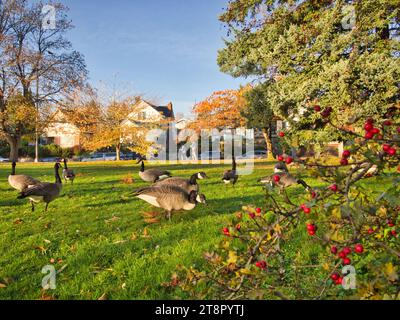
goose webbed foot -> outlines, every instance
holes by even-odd
[[[48,208],[48,203],[46,203],[45,210],[46,213]]]
[[[31,210],[33,213],[35,209],[33,201],[31,201]]]

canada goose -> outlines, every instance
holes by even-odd
[[[206,203],[206,199],[203,194],[199,194],[193,190],[189,193],[181,188],[177,186],[165,185],[160,186],[155,186],[145,187],[137,190],[133,193],[135,197],[143,200],[156,207],[163,208],[166,212],[166,218],[170,220],[172,211],[185,210],[190,210],[194,209],[197,203]]]
[[[69,181],[71,181],[72,185],[75,178],[75,174],[73,170],[68,168],[67,164],[67,160],[68,159],[64,158],[64,167],[62,173],[64,178],[66,182]]]
[[[290,173],[286,172],[277,172],[272,175],[263,177],[258,180],[260,182],[264,184],[270,184],[272,187],[276,185],[280,188],[280,191],[295,184],[301,184],[307,191],[311,191],[311,187],[307,185],[305,181],[301,179],[298,179],[291,175]],[[279,181],[275,181],[273,176],[279,176]]]
[[[199,186],[197,182],[198,179],[203,179],[207,178],[207,176],[205,172],[199,172],[194,174],[188,179],[180,177],[170,177],[155,183],[156,186],[167,185],[176,186],[180,187],[186,191],[187,192],[195,191],[198,192],[199,190]]]
[[[225,184],[233,183],[231,184],[234,186],[238,179],[238,175],[236,169],[236,164],[235,157],[233,157],[232,160],[232,168],[233,169],[224,171],[222,180],[223,180]]]
[[[141,167],[139,173],[140,178],[144,181],[149,182],[155,182],[166,178],[171,177],[171,175],[169,171],[162,170],[156,169],[149,169],[145,170],[144,163],[143,159],[139,159],[137,163],[141,163]]]
[[[54,165],[55,173],[55,183],[42,182],[35,185],[31,186],[21,192],[17,198],[20,199],[28,197],[30,201],[32,207],[32,211],[34,211],[34,203],[38,203],[38,202],[42,201],[46,203],[45,211],[47,211],[48,205],[51,201],[55,200],[60,194],[62,187],[62,183],[61,178],[58,171],[61,166],[58,162]]]
[[[301,179],[298,179],[291,175],[288,171],[286,164],[282,162],[278,162],[274,167],[274,174],[260,178],[258,181],[264,184],[270,184],[273,188],[275,185],[279,187],[281,191],[290,186],[296,184],[301,184],[307,191],[311,191],[311,187],[307,185],[305,181]],[[274,176],[278,176],[280,180],[276,181],[274,180]]]
[[[11,173],[8,178],[9,185],[13,188],[21,192],[22,191],[26,189],[27,187],[35,185],[39,183],[40,183],[40,181],[29,176],[25,175],[16,175],[15,173],[16,163],[14,160],[12,163],[12,169]]]

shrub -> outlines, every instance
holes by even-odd
[[[296,160],[304,172],[321,180],[321,185],[289,198],[286,193],[276,194],[271,187],[266,187],[266,204],[264,209],[245,206],[233,216],[228,224],[221,227],[221,234],[224,238],[216,251],[205,253],[206,265],[203,270],[182,266],[167,286],[186,291],[193,298],[254,299],[276,298],[285,299],[337,299],[346,298],[369,299],[399,299],[399,280],[400,244],[398,235],[400,222],[400,193],[399,164],[400,128],[382,123],[378,124],[368,119],[365,133],[346,132],[353,137],[349,141],[347,150],[336,164],[323,164],[312,161]],[[344,266],[355,267],[355,289],[347,290],[352,276],[342,272]]]

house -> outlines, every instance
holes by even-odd
[[[53,117],[53,121],[47,126],[41,139],[45,144],[49,144],[53,143],[63,148],[72,148],[80,145],[80,130],[73,124],[68,121],[66,116],[61,110],[57,110]]]
[[[127,119],[122,122],[121,126],[146,126],[146,123],[150,125],[156,122],[160,123],[160,128],[169,128],[170,124],[174,119],[173,106],[171,102],[164,106],[158,106],[147,101],[140,99],[134,106],[135,111],[134,111],[128,115]],[[52,121],[45,130],[41,140],[46,144],[54,143],[63,148],[72,148],[80,145],[80,131],[78,127],[68,121],[65,111],[58,110],[54,115]],[[169,141],[169,134],[167,131],[167,141]]]

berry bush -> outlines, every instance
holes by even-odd
[[[315,159],[302,160],[282,155],[277,157],[278,161],[296,164],[302,174],[315,178],[321,183],[310,190],[297,192],[289,197],[285,189],[281,195],[271,186],[265,186],[265,207],[260,208],[249,205],[232,215],[231,221],[221,228],[222,240],[215,251],[205,253],[206,267],[200,270],[194,266],[180,266],[168,285],[175,290],[183,290],[192,298],[223,299],[265,299],[269,298],[290,299],[400,299],[400,284],[398,275],[400,260],[400,243],[398,234],[400,222],[400,192],[399,164],[400,128],[394,121],[387,119],[378,123],[371,119],[367,119],[360,130],[348,130],[330,122],[331,109],[315,106],[314,110],[331,126],[349,136],[345,150],[335,164],[318,163]],[[355,271],[355,288],[345,288],[350,276],[342,271],[344,266],[353,266]],[[279,135],[287,144],[295,133],[288,131]],[[279,175],[272,178],[274,184],[279,182]]]

